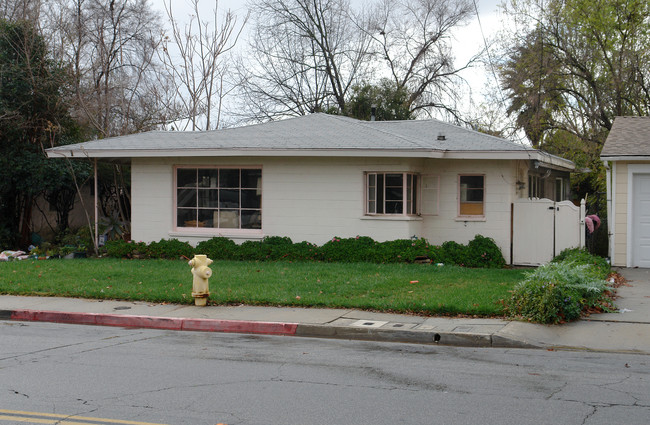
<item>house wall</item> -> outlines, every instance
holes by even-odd
[[[515,161],[495,160],[446,160],[386,158],[253,158],[240,157],[236,158],[134,158],[132,164],[132,239],[149,242],[164,239],[175,238],[195,244],[202,240],[221,235],[240,241],[274,235],[288,236],[295,241],[306,241],[322,244],[334,237],[370,236],[379,241],[408,238],[412,236],[423,237],[436,244],[450,240],[465,243],[480,234],[494,238],[508,261],[510,241],[510,204],[517,197],[516,186],[518,165]],[[262,231],[251,231],[244,233],[200,229],[190,232],[174,229],[173,173],[175,165],[220,166],[262,166]],[[365,190],[364,173],[372,171],[414,172],[439,176],[439,211],[437,215],[414,217],[380,217],[364,216]],[[458,177],[460,173],[485,175],[485,217],[477,220],[458,219]]]
[[[613,170],[614,174],[614,197],[613,201],[614,209],[612,213],[614,216],[614,223],[616,235],[614,241],[614,255],[611,263],[616,266],[625,266],[627,262],[627,219],[628,213],[627,209],[628,199],[628,164],[623,162],[616,162]]]
[[[650,174],[650,163],[641,161],[617,161],[613,163],[612,172],[613,173],[612,180],[612,204],[614,220],[614,228],[609,230],[613,235],[610,241],[613,245],[612,264],[616,266],[625,267],[633,266],[632,251],[632,239],[634,232],[632,228],[632,217],[633,199],[631,199],[632,183],[633,177],[635,173]]]

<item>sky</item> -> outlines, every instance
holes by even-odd
[[[467,25],[460,27],[455,31],[453,43],[457,66],[463,64],[485,45],[484,38],[489,39],[502,27],[501,16],[498,5],[504,0],[475,0],[475,4],[478,11]],[[469,89],[462,102],[461,111],[467,112],[483,101],[483,93],[487,83],[496,84],[494,75],[490,69],[479,66],[466,70],[461,74],[469,84]],[[218,8],[220,13],[229,9],[242,18],[247,13],[246,0],[218,0]],[[182,21],[192,13],[191,0],[171,0],[172,8],[175,18]],[[201,13],[201,18],[205,20],[213,15],[215,0],[198,0]],[[164,4],[168,4],[170,0],[152,0],[152,6],[165,14]],[[360,4],[364,0],[351,0],[351,4]],[[242,45],[246,40],[239,40]]]

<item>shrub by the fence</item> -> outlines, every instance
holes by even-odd
[[[589,254],[585,251],[571,250],[576,252],[561,253],[560,258],[529,273],[523,281],[517,284],[510,299],[506,304],[506,309],[510,315],[523,318],[533,322],[550,324],[554,324],[574,320],[580,317],[582,313],[591,309],[607,310],[611,308],[608,297],[609,287],[605,279],[609,272],[609,267],[604,259],[600,259]]]
[[[153,242],[148,245],[141,242],[110,241],[105,245],[108,256],[123,258],[169,258],[190,257],[196,253],[206,254],[210,258],[214,260],[283,261],[315,261],[336,262],[411,263],[417,260],[429,260],[434,263],[441,263],[472,267],[502,267],[506,264],[499,249],[492,239],[478,235],[466,245],[453,242],[446,242],[439,246],[430,245],[425,239],[407,239],[378,242],[369,237],[342,238],[336,237],[321,246],[307,242],[293,243],[289,237],[266,237],[260,241],[246,241],[239,245],[230,239],[223,237],[216,237],[201,242],[194,248],[187,243],[172,239]]]

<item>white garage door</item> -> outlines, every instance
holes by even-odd
[[[633,174],[633,186],[632,239],[632,266],[650,268],[650,174]]]

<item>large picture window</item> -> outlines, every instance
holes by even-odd
[[[484,197],[485,177],[482,175],[459,175],[459,216],[484,216]]]
[[[248,229],[261,229],[261,186],[262,170],[258,168],[193,168],[177,167],[176,172],[176,226],[186,228]]]
[[[412,173],[366,173],[366,213],[370,215],[390,214],[393,215],[414,215],[418,213],[418,204],[419,176]]]

